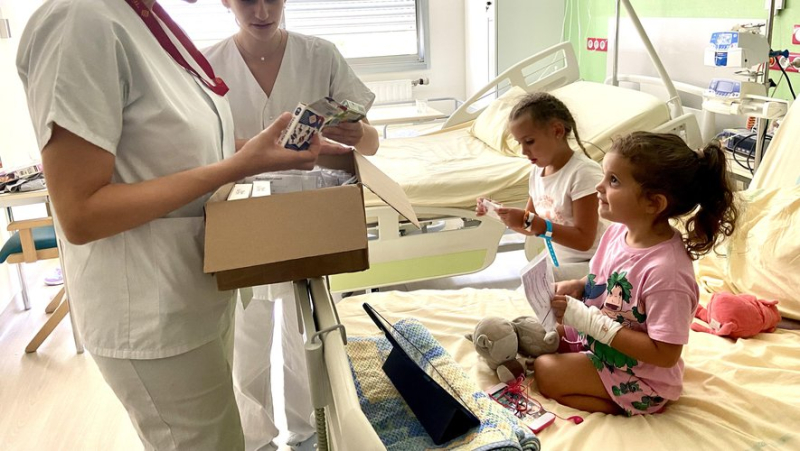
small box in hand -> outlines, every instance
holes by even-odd
[[[281,136],[280,143],[285,148],[298,151],[307,150],[310,146],[310,141],[314,134],[321,130],[325,123],[326,118],[319,113],[311,109],[306,105],[300,103],[296,108],[289,126],[284,130]]]

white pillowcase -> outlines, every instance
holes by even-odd
[[[480,140],[499,153],[508,155],[517,156],[521,154],[521,149],[519,145],[507,131],[509,115],[516,104],[528,93],[522,88],[514,86],[490,103],[486,108],[474,121],[469,130],[470,134]]]

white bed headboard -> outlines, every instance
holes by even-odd
[[[540,52],[516,64],[503,72],[464,102],[448,119],[442,128],[458,125],[467,122],[476,118],[490,102],[513,86],[520,86],[528,92],[541,91],[549,91],[566,85],[578,80],[580,76],[576,57],[571,42],[563,42]]]

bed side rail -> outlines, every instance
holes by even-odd
[[[364,414],[360,406],[346,350],[346,332],[339,320],[338,314],[324,278],[315,278],[294,282],[294,286],[298,311],[298,325],[306,336],[305,351],[309,374],[309,382],[315,413],[318,437],[318,450],[323,451],[385,451],[385,447]]]
[[[492,100],[514,86],[520,86],[528,92],[541,91],[549,91],[569,84],[579,79],[579,68],[571,42],[563,42],[542,51],[520,62],[503,72],[463,103],[448,119],[442,128],[458,125],[475,119]]]

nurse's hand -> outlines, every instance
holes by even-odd
[[[357,122],[344,122],[340,123],[335,126],[328,126],[323,129],[323,135],[327,138],[349,146],[354,146],[360,142],[364,135],[363,123],[359,121]]]
[[[252,138],[231,158],[236,159],[241,163],[246,176],[267,172],[294,169],[312,170],[322,147],[319,134],[312,136],[310,148],[301,152],[284,148],[279,143],[281,132],[288,126],[292,116],[288,113],[283,113],[280,117],[259,134]]]

